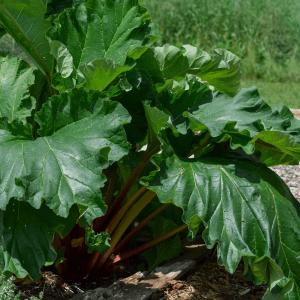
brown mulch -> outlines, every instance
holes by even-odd
[[[170,282],[161,290],[163,298],[160,299],[171,300],[201,299],[222,300],[257,300],[262,299],[268,285],[255,286],[252,281],[246,281],[243,276],[243,269],[244,271],[243,263],[241,262],[234,274],[230,274],[225,268],[218,265],[215,253],[214,255],[206,257],[205,261],[198,265],[183,278],[183,280]]]
[[[262,298],[268,285],[256,286],[250,281],[246,281],[243,276],[243,263],[241,262],[234,274],[228,273],[225,267],[219,266],[217,262],[216,253],[209,252],[213,254],[208,256],[193,269],[180,280],[173,280],[168,282],[164,287],[160,289],[160,294],[158,294],[156,300],[185,300],[189,299],[224,300],[258,300]],[[51,272],[45,271],[42,279],[35,283],[31,283],[23,286],[20,282],[16,284],[16,293],[22,292],[21,300],[25,300],[33,296],[37,297],[42,290],[45,293],[42,299],[47,300],[69,299],[80,293],[100,287],[107,287],[120,278],[132,275],[133,272],[115,274],[114,276],[105,278],[97,282],[93,282],[82,284],[75,284],[63,282],[60,277]]]

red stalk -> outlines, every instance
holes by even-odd
[[[159,150],[159,148],[155,147],[152,150],[150,145],[149,144],[147,150],[144,154],[142,158],[142,161],[135,167],[133,171],[127,179],[124,184],[121,190],[117,196],[114,202],[110,208],[102,219],[101,222],[96,229],[98,231],[103,231],[107,227],[108,223],[113,217],[120,208],[123,201],[141,172],[151,159],[152,155],[156,154]]]
[[[105,200],[105,204],[109,207],[111,203],[112,198],[114,193],[115,186],[117,181],[119,170],[117,170],[115,174],[115,176],[111,177],[106,195]],[[102,221],[104,216],[97,218],[93,221],[92,226],[92,227],[95,232],[95,233],[99,233],[99,231],[97,229],[101,227]]]
[[[124,217],[115,230],[112,235],[110,245],[111,243],[111,247],[105,254],[101,255],[99,254],[96,262],[92,267],[92,264],[89,264],[87,269],[88,273],[89,273],[93,271],[100,270],[103,265],[110,256],[111,256],[112,252],[124,233],[125,232],[136,217],[142,210],[156,195],[153,191],[148,191],[147,193],[142,196],[139,200],[129,211]]]
[[[114,191],[118,176],[119,170],[117,170],[114,175],[110,180],[108,188],[105,199],[105,204],[109,207],[111,203],[111,201],[113,197]]]
[[[171,203],[167,203],[161,206],[157,209],[145,219],[128,234],[114,249],[112,253],[115,255],[116,254],[120,252],[141,229],[146,225],[156,216],[170,205],[171,205]]]
[[[188,227],[189,226],[185,224],[181,226],[147,243],[141,246],[131,250],[117,256],[113,261],[111,259],[111,263],[109,263],[105,266],[110,266],[108,265],[113,264],[119,263],[131,257],[139,254],[163,242],[167,240],[178,233],[187,229]]]
[[[135,202],[147,191],[147,187],[145,186],[144,186],[138,190],[122,207],[115,216],[110,222],[107,227],[106,232],[110,235],[112,234],[116,227],[119,223],[126,213]]]
[[[121,209],[117,214],[111,221],[108,226],[108,227],[105,231],[109,233],[110,236],[112,232],[115,229],[119,222],[128,210],[132,204],[136,202],[146,191],[148,187],[143,186],[139,191],[137,191]],[[96,251],[94,251],[91,255],[86,269],[88,274],[90,273],[99,258],[100,254],[100,253]],[[108,229],[111,228],[112,230]]]
[[[145,161],[140,163],[138,164],[130,175],[125,182],[121,190],[117,196],[115,200],[109,209],[106,213],[102,218],[101,222],[96,229],[98,233],[98,231],[104,231],[108,224],[107,224],[113,217],[120,208],[122,203],[125,198],[127,194],[138,177],[140,173],[146,165]]]

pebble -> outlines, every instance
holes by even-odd
[[[284,165],[280,165],[282,166],[270,167],[274,172],[276,172],[287,185],[296,199],[300,202],[300,165],[288,165],[290,166]]]

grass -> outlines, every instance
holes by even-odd
[[[241,82],[241,88],[247,88],[255,85],[258,89],[261,98],[269,104],[275,104],[282,103],[291,108],[296,109],[300,109],[300,83],[294,82],[288,83],[276,82],[278,83],[267,82],[260,80],[245,80]]]
[[[299,0],[210,0],[147,0],[145,4],[153,20],[158,26],[162,33],[162,39],[157,42],[158,46],[168,43],[179,47],[184,44],[190,44],[211,53],[212,49],[221,48],[231,51],[241,58],[243,62],[241,66],[243,74],[243,79],[263,79],[269,82],[300,82],[300,33],[300,4]]]

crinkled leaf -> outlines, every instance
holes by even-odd
[[[59,41],[54,40],[53,42],[52,40],[50,44],[51,48],[51,53],[53,54],[57,61],[57,70],[63,78],[67,78],[68,77],[72,74],[73,70],[73,58],[71,54],[69,52],[66,46]]]
[[[71,214],[67,219],[57,216],[52,210],[48,208],[44,202],[38,210],[34,208],[26,202],[12,199],[6,207],[6,211],[0,210],[0,236],[5,265],[4,272],[9,272],[14,273],[18,278],[24,278],[28,273],[32,279],[36,280],[41,277],[40,268],[46,263],[53,263],[56,257],[56,253],[51,245],[56,228],[63,226],[74,226],[77,219],[77,215]],[[72,210],[77,209],[75,205]]]
[[[45,18],[47,18],[52,15],[56,15],[61,13],[62,12],[67,8],[69,8],[73,7],[78,4],[83,4],[87,2],[87,0],[63,0],[65,1],[57,0],[50,0],[47,6],[47,13],[45,16]]]
[[[169,116],[168,127],[172,128],[175,134],[181,133],[186,134],[188,127],[193,131],[199,131],[208,130],[211,136],[218,142],[230,141],[232,149],[242,147],[247,154],[252,154],[256,148],[264,154],[263,161],[270,165],[276,164],[276,159],[281,163],[290,163],[300,159],[300,147],[297,141],[299,138],[299,130],[296,126],[292,124],[290,119],[284,115],[282,116],[276,111],[272,111],[272,109],[268,104],[261,100],[256,87],[241,90],[238,94],[231,99],[227,96],[218,92],[211,92],[208,87],[192,76],[187,76],[181,85],[182,87],[175,91],[171,90],[164,90],[158,97],[158,101],[161,105],[161,110]],[[274,154],[274,158],[270,157]]]
[[[262,153],[260,160],[268,166],[285,165],[298,165],[300,158],[300,144],[296,142],[296,138],[293,136],[284,132],[276,131],[270,131],[268,132],[262,132],[258,134],[255,138],[255,148]]]
[[[300,243],[300,204],[293,196],[283,181],[272,171],[261,164],[257,164],[246,160],[228,159],[224,158],[182,159],[174,155],[165,159],[161,153],[152,159],[157,164],[159,171],[153,173],[148,177],[143,179],[149,189],[155,191],[163,204],[171,200],[176,206],[183,208],[184,212],[183,217],[184,222],[188,224],[193,237],[197,231],[197,223],[191,223],[192,219],[198,218],[199,223],[203,219],[206,228],[203,235],[208,248],[212,248],[217,240],[219,263],[224,266],[233,274],[242,256],[254,257],[256,266],[264,270],[268,264],[263,266],[264,261],[257,260],[265,256],[270,258],[280,267],[285,277],[293,279],[298,290],[300,286],[300,270],[299,265]]]
[[[94,230],[91,228],[89,227],[85,229],[86,231],[85,244],[89,247],[87,251],[90,254],[95,251],[97,251],[103,254],[111,247],[109,240],[111,240],[111,237],[105,232],[101,232],[97,234],[95,234]]]
[[[113,1],[97,0],[90,0],[85,4],[81,4],[62,12],[56,20],[56,27],[52,28],[47,34],[49,38],[52,52],[59,63],[59,71],[64,78],[70,76],[78,78],[77,73],[81,65],[88,64],[96,60],[106,58],[112,60],[118,65],[123,65],[127,62],[131,64],[128,55],[136,59],[151,45],[158,39],[159,35],[157,28],[151,23],[145,9],[138,5],[138,0]],[[99,76],[102,67],[98,66],[97,72]]]
[[[44,18],[47,8],[47,0],[29,0],[25,1],[21,0],[16,0],[10,1],[0,0],[0,21],[5,30],[11,35],[22,49],[36,65],[45,75],[51,76],[53,71],[54,61],[53,57],[50,52],[49,44],[46,38],[45,34],[52,26],[50,21]]]
[[[127,110],[131,114],[132,119],[131,123],[124,126],[129,142],[134,145],[141,142],[145,139],[147,132],[148,126],[144,108],[143,103],[149,100],[151,104],[151,99],[153,99],[153,87],[151,78],[145,73],[135,70],[127,72],[125,76],[121,78],[117,86],[110,88],[108,94],[112,100],[121,103]]]
[[[148,126],[148,142],[151,143],[155,143],[159,145],[160,145],[160,143],[157,137],[159,131],[166,127],[168,127],[170,116],[165,113],[159,109],[155,107],[151,107],[150,103],[146,102],[142,105],[144,105],[145,112],[147,120]]]
[[[73,79],[70,77],[65,78],[60,75],[62,74],[58,72],[58,73],[53,74],[51,84],[53,88],[54,88],[60,92],[63,93],[72,90],[74,87],[78,87],[80,85],[74,83]]]
[[[30,141],[15,135],[10,127],[3,121],[0,133],[0,160],[2,172],[1,185],[1,209],[5,209],[10,197],[23,197],[26,188],[25,198],[34,208],[40,208],[42,198],[54,212],[63,217],[67,217],[69,209],[75,202],[79,205],[81,217],[81,224],[90,224],[92,220],[104,214],[106,209],[100,190],[106,180],[101,170],[107,167],[110,161],[117,161],[128,152],[126,135],[122,125],[130,121],[130,117],[124,108],[116,102],[108,100],[106,96],[96,91],[87,92],[83,90],[74,90],[70,93],[52,97],[43,107],[37,116],[37,120],[41,126],[40,133],[43,137]]]
[[[29,86],[33,84],[35,78],[33,73],[33,69],[25,62],[16,57],[6,57],[0,59],[0,117],[7,117],[8,121],[11,122],[15,119],[19,119],[26,123],[26,117],[31,116],[31,110],[35,108],[35,99],[29,95]]]
[[[286,105],[280,104],[275,104],[270,106],[274,114],[279,113],[282,118],[285,119],[289,119],[291,122],[291,126],[289,127],[289,131],[291,131],[300,132],[300,121],[294,117],[293,113],[290,110]],[[297,142],[300,142],[300,136],[294,136]]]
[[[188,74],[192,74],[200,77],[202,81],[207,81],[218,90],[227,94],[232,97],[237,93],[241,78],[240,63],[240,59],[235,55],[227,50],[219,49],[214,50],[212,57],[206,52],[189,45],[185,45],[180,49],[174,46],[168,45],[161,47],[154,47],[149,49],[142,55],[138,61],[138,67],[146,71],[159,80],[173,79],[180,82]]]
[[[140,256],[141,257],[147,260],[148,264],[148,270],[149,272],[153,271],[156,267],[160,265],[164,262],[166,262],[176,257],[180,254],[182,245],[179,235],[176,236],[142,253]],[[147,232],[149,232],[153,239],[157,238],[179,227],[170,219],[163,218],[162,216],[158,216],[158,217],[151,221],[147,226]]]
[[[102,91],[119,75],[124,72],[128,71],[134,67],[134,62],[129,65],[118,65],[113,61],[109,59],[103,58],[105,59],[95,60],[88,64],[83,65],[79,68],[81,73],[84,77],[86,81],[85,88],[88,90],[93,89]]]

